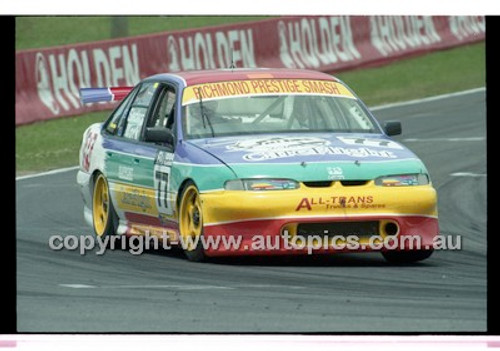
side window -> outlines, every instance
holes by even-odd
[[[109,121],[106,126],[106,130],[109,134],[113,134],[114,135],[118,131],[118,127],[120,123],[121,118],[124,117],[124,113],[127,107],[134,96],[137,88],[136,88],[132,90],[132,91],[125,99],[121,101],[120,105],[115,109],[111,116]]]
[[[147,127],[163,127],[167,128],[172,129],[173,124],[174,120],[174,108],[176,96],[175,90],[169,86],[165,86],[161,92],[153,114],[148,122]]]
[[[139,140],[141,133],[142,128],[149,106],[152,100],[156,90],[158,83],[144,83],[139,89],[139,90],[133,101],[127,117],[125,129],[123,135],[126,138],[134,139]]]

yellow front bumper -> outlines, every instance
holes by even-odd
[[[262,191],[223,191],[201,193],[204,226],[209,226],[237,222],[256,220],[292,218],[344,218],[370,216],[420,216],[437,218],[437,194],[432,185],[397,187],[388,187],[376,186],[372,180],[363,186],[343,186],[339,181],[326,188],[310,188],[301,184],[300,189],[290,190]]]

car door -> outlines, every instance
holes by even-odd
[[[159,214],[159,218],[162,225],[168,227],[170,222],[175,222],[175,195],[171,185],[171,170],[174,157],[174,145],[163,143],[155,143],[157,149],[156,156],[153,167],[155,198]],[[175,135],[175,115],[176,89],[174,85],[166,83],[160,85],[157,99],[148,119],[144,133],[149,128],[165,128],[173,135]]]
[[[159,92],[159,82],[144,82],[137,87],[134,94],[130,94],[121,112],[121,116],[117,116],[116,121],[112,117],[110,122],[103,131],[104,140],[103,145],[106,160],[105,172],[107,177],[111,195],[115,209],[120,219],[120,224],[128,226],[128,231],[134,233],[142,230],[133,227],[134,224],[151,225],[158,225],[158,208],[156,204],[153,169],[158,150],[157,146],[143,141],[143,131],[153,108]]]
[[[171,169],[174,156],[174,144],[151,142],[147,140],[147,129],[152,128],[166,128],[174,137],[175,133],[175,121],[176,89],[175,85],[164,82],[146,82],[141,85],[135,95],[125,109],[123,116],[116,124],[116,133],[109,136],[106,143],[107,171],[114,204],[123,224],[127,225],[129,233],[143,233],[147,231],[153,235],[161,235],[166,227],[168,235],[176,230],[176,220],[175,193],[172,189],[171,174]]]

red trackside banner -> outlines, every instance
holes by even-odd
[[[485,22],[483,17],[469,16],[440,16],[436,17],[416,16],[322,16],[318,17],[285,17],[253,22],[160,33],[112,40],[93,42],[16,52],[16,125],[113,108],[113,103],[97,103],[83,106],[79,100],[79,88],[88,87],[127,86],[135,85],[143,78],[157,73],[201,69],[228,68],[231,63],[231,54],[236,67],[275,67],[304,68],[328,72],[335,72],[367,66],[386,64],[404,57],[485,40]]]

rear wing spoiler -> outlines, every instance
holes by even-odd
[[[119,101],[125,98],[130,92],[134,87],[109,87],[105,88],[80,88],[80,99],[83,104],[99,102],[108,102]]]

